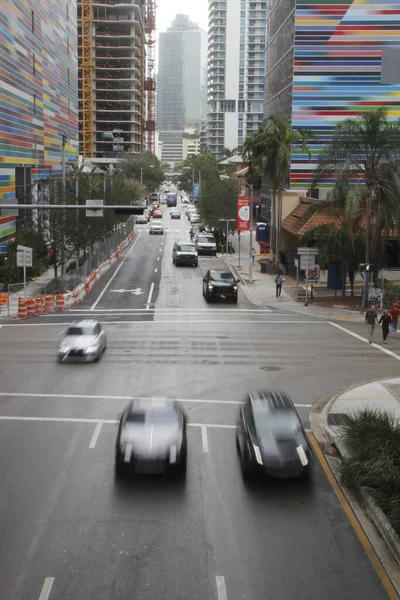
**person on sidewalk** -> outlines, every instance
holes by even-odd
[[[391,311],[391,316],[392,332],[393,334],[397,334],[398,320],[400,313],[399,307],[398,303],[394,302]]]
[[[382,331],[383,339],[384,344],[387,344],[387,337],[389,333],[389,329],[391,322],[391,317],[386,309],[383,314],[381,316],[379,320],[379,325],[380,323],[382,327]]]
[[[252,261],[253,266],[255,262],[255,257],[256,253],[254,248],[253,247],[251,253]]]
[[[276,287],[276,296],[277,298],[281,296],[282,284],[284,280],[280,271],[278,271],[278,273],[275,279]]]
[[[368,328],[369,332],[369,344],[373,343],[372,342],[372,339],[375,327],[375,325],[378,321],[378,317],[377,312],[375,306],[371,305],[370,306],[366,312],[365,317],[365,324]]]

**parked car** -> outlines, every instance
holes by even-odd
[[[205,226],[200,224],[196,224],[192,226],[189,233],[191,239],[194,239],[195,236],[200,233],[206,230]]]
[[[198,264],[198,254],[195,246],[193,243],[182,241],[184,242],[178,242],[178,241],[174,243],[173,252],[173,262],[176,266],[181,265],[191,265],[197,268]]]
[[[313,455],[312,448],[291,398],[284,392],[273,390],[250,392],[241,408],[238,419],[236,444],[240,459],[243,476],[247,478],[253,477],[258,473],[280,478],[297,477],[310,474]]]
[[[66,330],[62,333],[58,351],[58,362],[72,361],[79,362],[89,362],[98,361],[107,347],[107,337],[106,333],[102,328],[99,322],[94,320],[84,320],[71,323]]]
[[[214,236],[211,234],[199,233],[194,237],[194,241],[199,255],[203,254],[207,254],[211,255],[216,256],[217,248],[216,242]]]
[[[139,474],[155,474],[174,473],[183,477],[186,475],[187,455],[187,417],[181,406],[176,402],[170,402],[166,400],[147,400],[135,400],[128,405],[121,416],[116,442],[115,455],[115,471],[117,478],[129,472]]]
[[[223,300],[230,300],[235,303],[237,303],[238,297],[238,280],[236,280],[230,271],[215,269],[209,269],[203,279],[203,295],[207,302],[218,299]]]
[[[191,224],[198,223],[200,222],[200,217],[197,212],[191,212],[189,215],[189,220]]]
[[[163,235],[164,233],[162,221],[157,220],[153,220],[150,225],[150,228],[149,233],[152,234],[158,234]]]

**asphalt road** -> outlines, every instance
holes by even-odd
[[[220,259],[201,257],[198,269],[172,266],[172,246],[175,239],[186,239],[189,226],[184,215],[181,221],[170,221],[165,208],[165,236],[149,236],[148,226],[138,226],[134,246],[76,311],[25,323],[3,323],[0,329],[0,595],[3,600],[190,600],[319,600],[323,598],[377,600],[387,598],[380,582],[319,464],[310,485],[278,481],[245,486],[242,481],[234,441],[236,415],[248,389],[273,385],[289,391],[306,426],[310,407],[317,399],[353,383],[396,374],[399,361],[325,321],[277,309],[257,310],[241,292],[237,305],[205,304],[201,291],[202,275]],[[153,479],[117,484],[114,479],[113,460],[118,417],[130,397],[165,396],[181,400],[190,420],[187,483]],[[56,364],[56,350],[60,332],[74,318],[98,318],[108,331],[108,348],[100,363],[86,365]]]

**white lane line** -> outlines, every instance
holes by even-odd
[[[143,396],[137,397],[130,396],[94,395],[64,394],[36,393],[0,392],[0,397],[16,397],[47,398],[70,399],[108,400],[119,400],[128,402],[134,400],[163,400],[166,398],[154,396],[148,397]],[[172,400],[182,403],[211,404],[218,404],[241,405],[245,403],[241,401],[208,399],[191,399],[175,398]],[[312,404],[293,404],[297,408],[311,408]],[[102,420],[96,419],[92,419],[87,422],[103,422]]]
[[[225,582],[225,578],[222,576],[216,576],[216,582],[217,588],[218,600],[227,600],[227,594]]]
[[[149,310],[151,302],[151,300],[154,288],[154,282],[152,282],[149,293],[146,306],[146,310]]]
[[[39,597],[39,600],[48,600],[51,592],[54,581],[54,577],[46,577]]]
[[[205,425],[201,425],[202,445],[203,451],[204,453],[208,453],[209,451],[208,441],[207,430],[207,426]]]
[[[161,254],[162,250],[162,249],[160,249],[159,251]]]
[[[94,449],[96,445],[97,440],[101,431],[102,425],[101,421],[100,423],[99,421],[96,426],[89,445],[89,449]]]
[[[160,259],[160,257],[157,257],[157,261],[161,260]]]
[[[201,319],[196,320],[187,318],[189,319],[174,319],[142,320],[138,319],[134,320],[114,321],[109,321],[101,320],[100,323],[106,325],[119,325],[124,326],[128,324],[143,325],[151,324],[152,325],[173,324],[182,323],[186,325],[202,323],[203,324],[233,324],[262,324],[266,325],[273,324],[278,324],[289,325],[292,327],[299,324],[323,324],[330,323],[327,321],[294,321],[272,320],[223,320],[213,319],[209,320]],[[69,322],[37,323],[26,323],[4,324],[3,327],[38,327],[61,326],[66,326],[71,324],[70,320]],[[74,316],[84,316],[88,313],[74,313]],[[118,316],[112,314],[108,316]],[[103,316],[107,316],[105,312]],[[134,315],[126,315],[129,316],[136,316]],[[149,314],[150,311],[147,313],[142,314]]]
[[[105,286],[100,294],[97,299],[91,307],[90,311],[93,311],[101,300],[119,271],[122,267],[127,257],[131,252],[140,238],[142,234],[142,232],[140,232],[138,236],[127,253],[126,256],[122,259],[121,263],[118,267],[113,275]]]
[[[208,313],[212,310],[221,314],[230,313],[247,313],[251,314],[254,313],[258,316],[261,315],[256,313],[271,313],[273,309],[259,310],[244,309],[214,308],[208,307],[210,308],[184,308],[180,309],[168,308],[156,308],[150,309],[161,314],[172,314],[176,313],[178,314],[185,313],[187,314]],[[139,308],[128,308],[126,309],[97,309],[93,312],[105,313],[103,312],[126,312],[139,313],[143,310]],[[78,308],[72,309],[68,312],[91,312],[90,309],[81,309]],[[53,317],[58,315],[54,314],[44,315],[48,317]]]
[[[155,271],[153,272],[157,273],[158,272],[158,268],[155,268]],[[153,310],[154,310],[154,309],[153,308]]]
[[[363,337],[344,327],[333,322],[329,322],[329,324],[338,329],[346,333],[367,344],[370,344],[367,338]],[[400,360],[400,355],[397,354],[375,343],[372,343],[371,346],[389,355],[397,360]]]

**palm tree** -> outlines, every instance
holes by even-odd
[[[398,193],[400,189],[399,168],[397,158],[400,148],[400,122],[388,122],[384,108],[380,108],[375,111],[366,112],[357,117],[344,120],[338,124],[330,142],[320,157],[319,166],[316,171],[315,182],[323,179],[335,177],[339,181],[346,179],[351,182],[363,183],[366,188],[366,202],[365,263],[370,264],[372,254],[370,250],[376,249],[378,242],[381,238],[382,226],[382,219],[387,219],[388,211],[393,204],[398,205]],[[368,278],[365,276],[362,303],[362,310],[366,305],[368,294]]]
[[[228,149],[230,148],[224,148],[223,151],[223,158],[230,158],[236,155],[238,151],[238,148]]]

